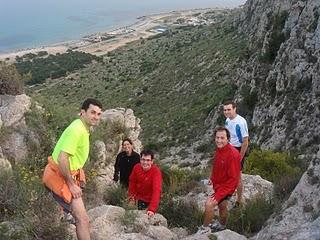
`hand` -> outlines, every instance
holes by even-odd
[[[70,185],[69,184],[69,189],[71,193],[73,198],[80,198],[82,195],[82,190],[79,186],[74,183]]]
[[[136,203],[135,204],[135,200],[131,199],[129,199],[128,204],[129,207],[131,208],[135,207]]]
[[[210,178],[208,181],[208,185],[212,185],[212,182]]]
[[[147,212],[148,217],[152,217],[156,214],[155,213],[151,211],[147,211]]]

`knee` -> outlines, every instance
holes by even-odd
[[[208,198],[205,204],[205,209],[209,209],[207,210],[213,209],[215,205],[214,204],[211,198]]]

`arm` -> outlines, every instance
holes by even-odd
[[[231,152],[228,157],[228,163],[227,172],[228,180],[224,182],[224,183],[220,185],[218,194],[215,194],[214,199],[218,202],[222,199],[228,195],[232,195],[237,187],[239,181],[240,173],[240,161],[241,155],[237,152],[233,154]]]
[[[147,214],[150,216],[152,216],[157,210],[160,200],[162,185],[162,178],[161,173],[159,169],[156,169],[156,171],[154,171],[154,174],[152,182],[152,195],[151,200],[149,206],[147,210]],[[148,213],[151,212],[153,213]]]
[[[118,154],[116,160],[114,167],[114,175],[113,180],[116,182],[118,182],[119,178],[120,166],[119,167],[120,163],[120,154]]]
[[[71,174],[69,160],[70,155],[67,153],[63,151],[61,151],[58,157],[59,169],[66,182],[73,197],[73,198],[77,198],[81,197],[82,193],[82,192],[81,188],[77,185],[76,184],[73,179]]]
[[[240,154],[241,156],[241,160],[243,159],[246,153],[249,143],[249,138],[248,136],[243,138],[243,142],[241,146]]]

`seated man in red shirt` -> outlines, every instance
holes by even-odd
[[[147,216],[153,216],[157,210],[160,200],[161,191],[162,187],[162,177],[160,169],[153,163],[154,157],[154,153],[149,150],[143,150],[141,153],[140,163],[136,164],[133,169],[129,179],[129,204],[136,204],[137,201],[139,211],[140,210],[147,209]]]
[[[205,206],[205,213],[203,225],[198,230],[197,234],[207,234],[213,232],[220,231],[226,229],[226,225],[228,214],[228,208],[227,210],[228,200],[232,195],[236,189],[239,181],[240,171],[240,166],[241,156],[238,150],[235,148],[228,142],[230,138],[230,134],[227,128],[223,127],[217,127],[214,133],[216,148],[215,156],[213,161],[211,177],[210,179],[213,186],[214,194],[207,199]],[[219,209],[219,214],[220,220],[215,224],[210,224],[213,218],[213,211],[216,205]]]

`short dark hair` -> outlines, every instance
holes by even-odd
[[[223,103],[224,106],[228,105],[232,105],[232,108],[236,108],[236,103],[235,102],[231,100],[228,100]]]
[[[152,160],[154,159],[154,155],[153,151],[149,150],[142,150],[140,154],[141,158],[144,154],[145,156],[150,155]]]
[[[215,137],[217,132],[225,131],[227,136],[228,142],[230,139],[230,133],[228,129],[226,127],[222,126],[217,126],[214,131],[214,137]]]
[[[131,139],[127,138],[126,138],[122,140],[122,146],[126,140],[128,142],[132,145],[133,145],[133,143]]]
[[[95,106],[97,106],[101,109],[102,109],[102,105],[100,101],[97,100],[92,98],[87,98],[89,99],[86,99],[83,103],[81,107],[81,110],[83,110],[87,111],[90,105],[91,104]]]

